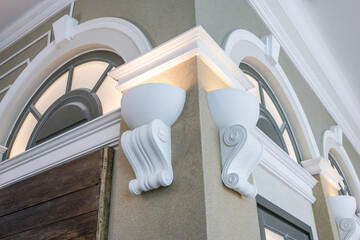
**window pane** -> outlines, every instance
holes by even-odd
[[[263,94],[264,92],[264,97],[266,108],[270,113],[274,119],[278,126],[280,128],[283,122],[283,121],[279,113],[277,108],[264,88]]]
[[[11,157],[12,157],[25,151],[28,142],[33,130],[36,126],[37,122],[36,118],[34,117],[32,113],[29,113],[25,119],[17,135],[13,145],[11,149],[10,156]]]
[[[66,92],[66,88],[68,76],[68,72],[64,74],[59,78],[45,91],[34,105],[36,109],[41,113],[39,114],[44,114],[45,111],[60,97]]]
[[[266,228],[265,227],[265,232],[266,240],[284,240],[284,237]]]
[[[120,107],[121,96],[122,96],[121,92],[115,88],[117,85],[117,81],[109,77],[106,77],[104,81],[96,93],[98,96],[101,102],[102,106],[103,114],[105,114],[115,109]]]
[[[91,90],[93,89],[93,88],[104,72],[109,64],[110,63],[99,61],[91,61],[93,62],[88,62],[80,65],[74,68],[71,91],[72,90],[79,88],[87,88]]]
[[[285,129],[283,135],[284,140],[288,150],[290,157],[295,161],[297,160],[296,155],[288,132],[287,129]]]
[[[260,94],[259,90],[259,86],[258,81],[251,76],[252,75],[245,74],[255,87],[251,89],[248,90],[248,92],[249,92],[256,96],[259,102],[261,102]]]

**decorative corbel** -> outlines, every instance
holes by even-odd
[[[329,197],[328,200],[334,216],[337,223],[340,237],[341,240],[359,240],[360,232],[360,218],[355,214],[356,206],[356,201],[354,197],[350,196],[335,196],[333,197]]]
[[[3,154],[7,151],[7,147],[0,145],[0,162],[2,160],[3,156]]]
[[[137,86],[124,93],[121,104],[123,117],[128,126],[134,130],[129,130],[123,133],[121,137],[121,142],[122,148],[136,175],[136,179],[131,180],[129,184],[129,189],[132,194],[139,194],[144,191],[148,191],[163,186],[169,186],[173,180],[173,171],[171,161],[171,126],[177,119],[182,111],[185,102],[186,92],[182,89],[169,84],[159,83],[150,83]]]
[[[219,129],[222,164],[222,178],[224,185],[244,195],[249,198],[254,198],[257,193],[257,188],[246,180],[262,158],[263,146],[257,138],[251,134],[252,130],[255,126],[259,116],[259,103],[255,96],[243,90],[237,89],[229,88],[227,89],[221,89],[212,91],[207,94],[208,102],[211,113]]]

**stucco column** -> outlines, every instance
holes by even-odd
[[[342,179],[339,175],[330,165],[324,158],[321,157],[319,158],[303,161],[302,163],[304,167],[318,182],[313,189],[314,196],[316,197],[316,201],[313,205],[313,208],[316,226],[319,239],[339,239],[339,235],[336,222],[328,201],[328,197],[334,196],[338,195],[339,186],[338,185],[339,178]]]
[[[167,82],[178,86],[186,90],[186,100],[183,111],[171,128],[171,154],[174,176],[173,183],[167,187],[163,187],[136,195],[131,194],[128,187],[128,182],[136,177],[122,149],[119,147],[115,168],[110,218],[110,231],[109,235],[111,239],[255,239],[260,239],[256,203],[255,199],[244,198],[238,193],[225,187],[221,179],[221,159],[218,129],[212,118],[207,104],[206,89],[228,87],[211,69],[201,58],[196,56],[144,82]],[[129,129],[122,119],[120,133],[122,134]]]

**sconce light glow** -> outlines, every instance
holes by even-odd
[[[136,194],[163,186],[169,186],[173,180],[173,171],[171,163],[171,130],[170,128],[180,115],[184,106],[186,96],[186,92],[180,88],[169,84],[161,83],[150,83],[136,86],[124,93],[121,101],[123,117],[126,123],[132,130],[124,132],[121,137],[121,144],[124,152],[136,175],[136,179],[130,180],[129,187],[131,193]]]

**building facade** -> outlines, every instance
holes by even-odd
[[[350,112],[341,95],[335,94],[329,75],[293,25],[289,24],[277,0],[271,5],[263,1],[232,0],[225,3],[207,0],[155,1],[76,0],[39,5],[36,14],[22,17],[29,23],[16,28],[1,38],[0,67],[0,188],[4,208],[0,211],[0,238],[25,239],[71,238],[100,239],[324,239],[360,239],[360,220],[357,214],[360,204],[360,156],[359,125],[356,118],[358,111]],[[61,215],[61,206],[89,206],[73,215]],[[76,182],[87,182],[84,186],[75,189]],[[23,199],[34,199],[42,196],[38,203]],[[53,193],[53,189],[61,189],[61,193]],[[20,206],[11,210],[11,205]]]

